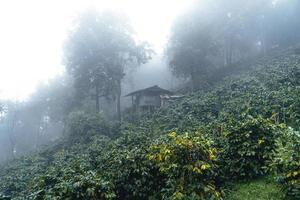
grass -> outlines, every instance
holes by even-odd
[[[281,190],[280,191],[280,186],[275,182],[274,178],[266,177],[268,178],[264,178],[247,182],[242,182],[234,185],[234,186],[229,194],[225,200],[283,200],[284,196]]]

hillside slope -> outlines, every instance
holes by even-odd
[[[167,108],[157,113],[153,117],[152,123],[163,124],[163,129],[167,131],[175,128],[184,130],[188,127],[194,127],[192,123],[201,124],[206,124],[216,120],[220,121],[227,115],[242,116],[243,113],[249,114],[253,116],[261,115],[265,117],[270,117],[276,114],[278,122],[284,122],[296,129],[299,129],[300,121],[300,87],[300,76],[299,72],[300,58],[300,54],[294,54],[293,50],[289,50],[273,57],[270,56],[259,59],[251,65],[247,64],[247,68],[237,66],[240,70],[240,74],[227,77],[215,84],[214,88],[207,92],[202,92],[189,96],[182,101],[178,102]]]
[[[247,144],[249,149],[255,144],[251,159],[258,159],[257,154],[261,152],[276,152],[274,139],[272,134],[276,132],[286,132],[277,127],[282,123],[281,127],[291,127],[295,130],[299,130],[300,124],[300,55],[290,49],[278,55],[261,59],[252,64],[249,70],[237,75],[232,75],[217,83],[210,91],[195,93],[162,109],[151,115],[145,117],[135,124],[123,124],[122,133],[116,140],[99,134],[83,139],[69,145],[63,145],[50,150],[16,160],[1,168],[0,173],[0,199],[170,199],[218,199],[226,197],[225,190],[228,179],[226,165],[235,167],[237,163],[229,163],[227,158],[234,149],[231,142],[237,136],[230,133],[239,132],[243,135],[246,129],[251,135],[253,127],[264,131],[264,140],[260,140]],[[264,176],[267,172],[261,169],[268,167],[263,159],[271,158],[266,161],[273,161],[274,154],[260,156],[258,162],[263,165],[254,174],[239,167],[243,170],[235,174],[237,179],[252,178],[258,176]],[[251,139],[237,138],[244,142]],[[262,133],[253,131],[254,135]],[[264,142],[266,146],[260,147]]]

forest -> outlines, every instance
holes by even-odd
[[[149,41],[139,39],[129,18],[123,13],[110,10],[101,11],[90,7],[77,15],[63,45],[63,73],[39,85],[27,100],[0,99],[0,200],[144,200],[285,200],[300,199],[300,9],[300,1],[296,0],[195,0],[191,6],[178,15],[172,23],[167,41],[161,54]],[[151,105],[154,100],[160,103]]]

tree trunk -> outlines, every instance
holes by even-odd
[[[43,124],[43,120],[42,122],[43,119],[40,119],[38,123],[37,129],[36,132],[36,136],[35,140],[34,149],[37,149],[39,147],[40,143],[40,138],[42,134],[41,133],[41,128]]]
[[[194,70],[192,70],[191,77],[191,91],[192,93],[196,91],[196,77],[197,79],[195,72],[194,74]]]
[[[224,46],[223,53],[223,67],[226,67],[227,65],[227,46],[226,41]]]
[[[8,129],[9,137],[10,147],[11,159],[15,159],[16,137],[15,139],[14,131],[17,118],[16,111],[14,111],[11,121],[8,121]]]
[[[261,40],[262,48],[263,56],[265,56],[267,51],[267,49],[265,36],[263,33],[262,42]]]
[[[117,117],[118,121],[121,122],[121,80],[118,80],[117,83],[117,97],[116,101],[117,101],[116,105]]]
[[[99,87],[97,83],[95,90],[97,90],[94,92],[96,92],[95,96],[96,106],[96,112],[99,113],[100,111],[99,95]]]
[[[229,49],[228,54],[229,52],[228,59],[228,63],[227,61],[228,65],[231,65],[232,64],[233,52],[233,39],[232,35],[230,35],[229,44]]]
[[[15,159],[15,153],[16,143],[16,139],[13,132],[14,130],[15,124],[15,120],[14,118],[11,125],[9,125],[8,131],[9,135],[10,149],[10,159]]]
[[[233,50],[233,37],[232,33],[226,33],[224,45],[224,66],[228,66],[232,64]]]
[[[11,131],[9,139],[10,143],[10,159],[15,159],[15,147],[16,145],[12,135],[11,136],[12,132]]]
[[[266,35],[267,35],[265,25],[265,18],[263,18],[261,24],[262,22],[261,27],[261,40],[262,50],[263,56],[265,56],[267,52],[267,48]]]

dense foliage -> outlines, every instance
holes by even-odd
[[[207,91],[196,93],[141,119],[135,124],[122,123],[120,136],[114,139],[107,136],[106,127],[110,127],[100,116],[86,113],[76,113],[70,115],[70,126],[73,134],[88,138],[88,140],[75,139],[71,144],[69,140],[63,141],[34,155],[16,160],[1,168],[0,173],[0,194],[8,199],[150,199],[216,199],[225,198],[227,183],[233,175],[240,180],[263,176],[268,173],[276,173],[280,178],[283,188],[287,195],[295,199],[299,197],[299,141],[298,136],[299,122],[299,94],[300,56],[293,53],[295,51],[285,51],[275,58],[266,58],[259,60],[240,75],[231,76],[217,83]]]
[[[71,140],[72,139],[77,139],[81,137],[86,138],[88,137],[86,136],[91,136],[96,134],[99,133],[109,136],[111,132],[111,128],[109,124],[105,119],[101,113],[89,113],[78,111],[76,112],[71,112],[69,116],[67,122],[67,133]]]
[[[207,1],[195,1],[194,5],[180,16],[173,25],[170,36],[167,50],[169,61],[169,65],[174,75],[186,78],[190,81],[192,90],[207,87],[208,82],[218,80],[209,78],[215,74],[224,75],[221,73],[217,73],[216,70],[223,70],[239,62],[244,62],[258,55],[265,55],[271,53],[276,48],[283,48],[300,42],[299,33],[300,27],[298,22],[300,3],[296,0],[283,1],[265,0],[258,0],[244,1],[234,0],[228,1],[211,0]]]
[[[300,92],[299,83],[299,71],[300,59],[299,55],[295,55],[292,50],[281,52],[274,57],[265,57],[256,61],[256,64],[245,67],[237,66],[242,75],[235,75],[220,80],[216,82],[212,89],[189,96],[182,101],[175,103],[169,107],[161,110],[159,113],[154,114],[153,119],[150,123],[153,127],[157,126],[166,131],[170,131],[174,129],[183,130],[183,131],[192,129],[201,125],[206,125],[213,122],[226,123],[229,117],[239,120],[244,119],[246,115],[250,115],[254,117],[262,116],[264,118],[272,118],[274,123],[284,123],[298,129],[300,124],[299,117],[300,112],[299,107],[299,96]]]
[[[225,151],[224,162],[227,163],[228,168],[229,168],[227,173],[231,174],[232,178],[237,177],[251,177],[260,176],[266,174],[269,165],[272,161],[275,154],[276,148],[276,139],[278,136],[276,126],[271,122],[262,118],[254,118],[241,123],[239,125],[233,126],[229,132],[225,132],[223,133],[227,140],[227,149],[225,145]]]
[[[300,136],[299,132],[293,130],[293,129],[289,128],[285,133],[281,135],[282,139],[278,141],[277,145],[279,148],[274,164],[278,167],[276,168],[279,176],[279,180],[283,185],[283,189],[287,196],[293,197],[298,199],[300,196],[300,170],[300,157],[299,153],[300,143]]]
[[[76,22],[75,27],[72,31],[66,43],[65,54],[65,61],[67,69],[74,79],[75,88],[79,97],[84,98],[91,97],[95,102],[95,110],[100,111],[100,97],[109,97],[117,100],[117,109],[118,119],[120,115],[121,82],[125,75],[126,68],[140,65],[148,60],[150,56],[150,52],[145,43],[139,43],[134,38],[133,30],[125,16],[121,16],[108,12],[99,14],[96,10],[89,10],[82,14]]]
[[[170,139],[159,141],[159,143],[150,147],[150,151],[148,158],[153,161],[159,167],[159,171],[165,175],[168,180],[164,183],[165,187],[162,191],[162,199],[218,199],[222,196],[218,189],[217,182],[218,168],[216,160],[217,158],[217,151],[213,148],[210,140],[205,138],[199,133],[191,135],[187,133],[178,136],[175,131],[169,134]]]

